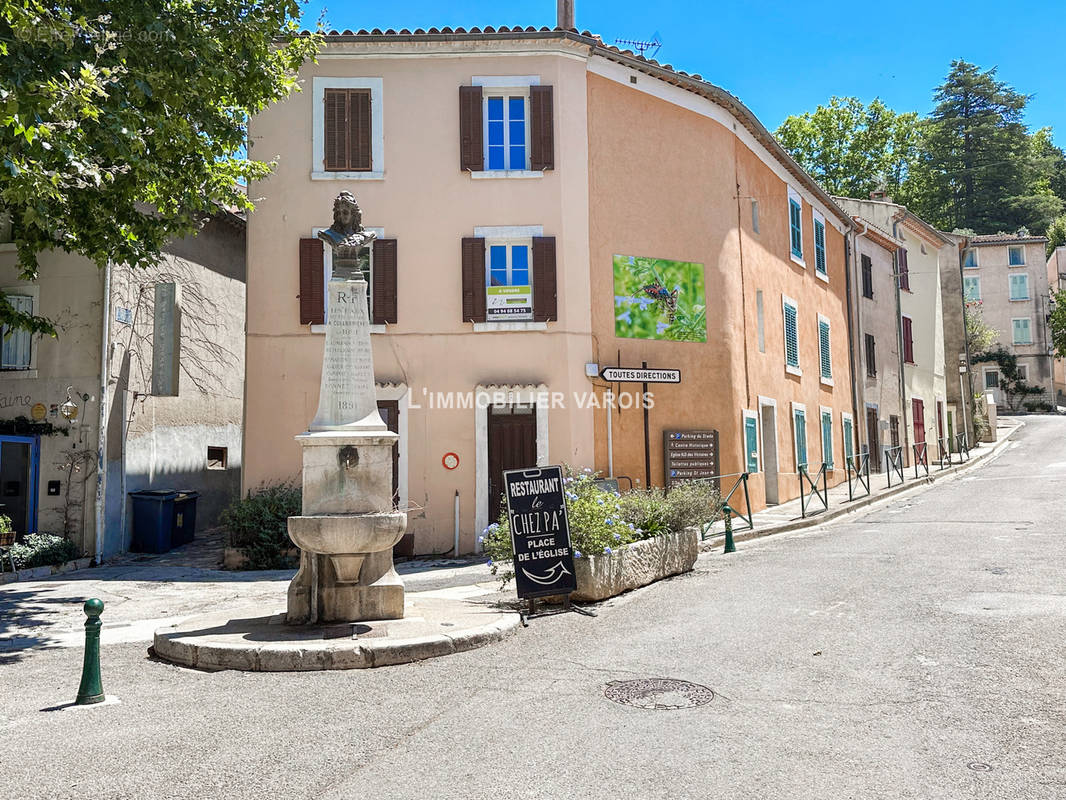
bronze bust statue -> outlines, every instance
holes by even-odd
[[[360,266],[361,262],[366,260],[366,250],[377,235],[373,232],[364,230],[361,223],[362,217],[361,210],[354,196],[349,191],[342,191],[335,199],[333,209],[333,224],[327,229],[319,231],[318,237],[330,245],[333,253],[333,268],[334,276],[348,279],[364,277]]]

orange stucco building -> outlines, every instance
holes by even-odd
[[[670,478],[663,434],[672,431],[717,431],[717,454],[695,471],[729,476],[747,471],[754,508],[798,496],[800,463],[814,475],[825,461],[830,486],[844,479],[844,449],[855,442],[847,325],[846,233],[851,221],[785,153],[741,102],[709,83],[606,46],[596,37],[562,29],[465,31],[328,35],[320,58],[301,70],[302,92],[253,119],[249,132],[256,156],[279,158],[276,174],[249,189],[259,200],[248,227],[248,324],[244,488],[295,477],[301,463],[293,437],[305,429],[316,408],[325,314],[321,288],[330,264],[312,237],[328,223],[332,199],[342,188],[355,194],[381,241],[368,264],[375,367],[382,413],[400,435],[395,480],[397,502],[412,509],[409,527],[416,553],[470,552],[496,510],[502,469],[562,462],[657,486]],[[642,384],[607,383],[597,375],[606,366],[640,367],[681,370],[681,383],[649,384],[648,420],[635,400]]]

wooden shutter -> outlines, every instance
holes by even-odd
[[[301,238],[299,252],[300,324],[324,324],[324,258],[322,241],[316,238]]]
[[[783,307],[786,363],[788,366],[799,367],[798,341],[797,320],[797,309],[793,306],[786,303]]]
[[[906,248],[899,248],[898,253],[897,265],[899,276],[899,288],[905,290],[909,290],[909,269],[908,265],[907,252]]]
[[[873,298],[872,275],[872,261],[868,255],[863,254],[861,257],[862,281],[863,296],[867,298]]]
[[[397,239],[376,239],[373,244],[372,287],[372,322],[377,325],[397,323]]]
[[[820,369],[821,377],[828,380],[832,379],[830,332],[830,325],[822,321],[818,321],[820,357]]]
[[[347,123],[349,144],[348,153],[348,169],[352,171],[370,171],[372,167],[371,124],[371,91],[367,89],[348,90],[348,119]]]
[[[461,171],[482,171],[484,167],[482,88],[478,86],[459,86],[460,120],[460,147]]]
[[[557,303],[556,246],[554,237],[534,237],[532,250],[533,284],[533,317],[535,321],[558,320]]]
[[[342,171],[347,169],[348,147],[347,103],[347,91],[339,89],[326,89],[324,95],[325,112],[324,131],[324,169],[328,171]]]
[[[866,368],[866,372],[869,377],[876,377],[877,373],[876,366],[876,351],[875,338],[870,334],[865,334]]]
[[[483,238],[463,237],[462,242],[462,321],[482,322],[486,321],[485,260],[485,242]]]
[[[530,86],[530,170],[554,170],[553,90],[552,86]]]
[[[905,363],[914,363],[913,354],[912,321],[909,317],[902,317],[902,329],[904,356]]]

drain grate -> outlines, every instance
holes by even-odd
[[[617,703],[647,710],[672,710],[702,706],[712,701],[716,693],[710,688],[683,680],[666,678],[646,678],[627,681],[615,681],[608,684],[605,690],[605,696],[610,700]]]

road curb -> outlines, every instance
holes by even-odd
[[[793,520],[771,528],[750,530],[733,533],[734,542],[743,542],[817,526],[855,512],[919,487],[930,485],[946,477],[959,475],[984,462],[989,458],[997,454],[1009,444],[1013,435],[1024,426],[1025,422],[1020,422],[993,445],[992,449],[961,464],[955,465],[903,483],[874,495],[860,498],[830,510],[810,517]],[[716,533],[700,542],[700,552],[705,553],[720,549],[724,540],[724,533]]]

